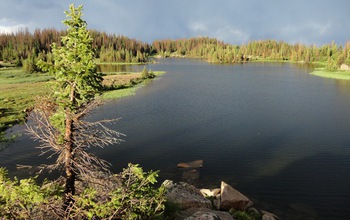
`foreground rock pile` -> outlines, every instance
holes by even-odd
[[[166,197],[168,202],[178,210],[174,215],[174,219],[181,220],[179,219],[192,220],[200,220],[204,219],[209,220],[235,220],[231,214],[237,211],[246,211],[252,213],[252,212],[256,215],[260,215],[262,220],[276,220],[279,218],[271,213],[264,211],[258,211],[253,207],[253,202],[245,196],[228,184],[224,182],[221,182],[221,188],[211,189],[199,189],[194,186],[184,182],[175,183],[170,180],[166,180],[163,184],[166,189]]]
[[[232,213],[239,211],[251,213],[255,216],[260,216],[256,219],[271,220],[278,220],[277,216],[271,213],[264,211],[259,211],[253,207],[253,203],[250,199],[228,184],[222,181],[220,188],[210,189],[197,189],[195,186],[185,182],[181,182],[175,183],[170,180],[166,180],[163,184],[166,189],[166,198],[169,206],[173,206],[176,211],[173,217],[177,220],[183,219],[188,220],[235,220]],[[199,168],[203,166],[203,161],[197,161],[178,164],[178,167],[185,168]]]

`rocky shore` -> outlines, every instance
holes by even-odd
[[[178,182],[176,183],[171,180],[166,180],[162,183],[166,190],[167,207],[172,207],[173,211],[171,214],[173,219],[178,220],[182,219],[189,220],[235,220],[240,218],[234,217],[240,214],[250,216],[250,219],[275,220],[279,219],[276,215],[270,212],[254,208],[254,203],[248,197],[244,195],[224,181],[221,181],[221,185],[213,189],[199,189],[187,182]],[[177,168],[186,168],[183,172],[183,180],[194,180],[188,177],[196,178],[197,169],[203,166],[203,160],[197,160],[186,163],[179,163]]]
[[[271,220],[278,220],[279,218],[272,213],[262,210],[259,211],[253,207],[253,203],[251,200],[228,184],[222,181],[220,188],[210,189],[199,189],[192,185],[184,182],[175,183],[170,180],[166,180],[163,184],[166,189],[166,197],[168,204],[176,210],[171,216],[176,220],[184,219],[187,220],[237,220],[234,216],[237,212],[242,212],[249,216],[254,216],[254,219]]]

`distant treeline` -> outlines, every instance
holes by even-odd
[[[311,63],[312,62],[321,62],[326,64],[327,69],[337,69],[342,64],[350,64],[350,42],[346,43],[345,47],[339,46],[333,42],[327,45],[317,47],[316,45],[308,46],[301,44],[289,44],[283,41],[265,40],[253,41],[243,45],[234,45],[225,43],[216,39],[204,37],[196,38],[174,40],[160,40],[153,42],[153,48],[157,51],[159,55],[164,57],[173,56],[181,56],[193,58],[202,58],[206,59],[210,62],[227,63],[243,62],[257,60],[265,60],[288,61]]]
[[[202,58],[208,60],[209,62],[224,63],[244,62],[258,60],[266,60],[287,61],[311,63],[312,62],[321,62],[326,64],[327,69],[338,69],[341,64],[346,64],[350,65],[350,42],[347,42],[344,47],[333,42],[329,44],[319,47],[315,45],[308,46],[301,44],[289,44],[283,41],[267,40],[254,41],[241,45],[234,45],[222,42],[216,39],[205,37],[200,37],[187,39],[169,40],[158,40],[153,42],[152,45],[123,36],[92,30],[90,32],[93,39],[93,47],[96,53],[96,58],[101,62],[146,62],[150,55],[158,54],[163,57],[174,56],[194,58]],[[26,29],[10,34],[0,33],[0,60],[6,63],[11,63],[17,66],[23,66],[27,72],[37,71],[36,61],[42,59],[49,62],[53,60],[50,45],[54,42],[60,45],[60,38],[67,33],[64,31],[59,31],[55,29],[36,29],[33,34]]]
[[[27,71],[32,72],[38,70],[35,64],[38,59],[42,59],[47,61],[52,62],[51,43],[56,43],[60,45],[61,36],[66,35],[66,31],[59,31],[55,29],[42,29],[44,30],[36,29],[33,34],[27,30],[21,30],[15,33],[8,34],[4,33],[0,34],[0,61],[7,63],[11,63],[17,66],[23,66]],[[123,36],[118,36],[114,34],[109,34],[102,32],[91,30],[90,33],[93,40],[93,47],[95,51],[96,57],[101,62],[146,62],[151,51],[151,45]]]

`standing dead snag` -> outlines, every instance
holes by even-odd
[[[102,84],[102,78],[101,74],[97,72],[96,64],[94,62],[94,53],[92,47],[92,39],[87,29],[87,25],[85,21],[81,19],[82,13],[82,6],[75,8],[73,3],[65,13],[68,19],[62,22],[68,27],[66,36],[62,37],[60,47],[53,43],[52,45],[53,63],[49,64],[42,61],[38,61],[38,65],[43,71],[47,71],[55,76],[54,87],[52,96],[47,100],[42,101],[35,110],[34,117],[37,125],[28,128],[35,138],[42,142],[40,147],[44,152],[52,152],[52,156],[57,154],[57,159],[55,164],[47,167],[51,169],[57,168],[61,168],[65,170],[65,177],[64,208],[66,209],[72,205],[73,200],[72,196],[75,192],[75,181],[77,177],[82,178],[90,178],[95,176],[102,171],[108,172],[108,163],[98,158],[86,150],[92,146],[101,147],[111,144],[119,143],[121,134],[106,127],[105,123],[113,123],[117,120],[108,120],[96,122],[88,122],[81,119],[99,104],[94,97],[101,92]],[[45,107],[49,103],[50,108]]]

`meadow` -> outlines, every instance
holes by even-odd
[[[27,114],[33,109],[37,98],[43,96],[48,95],[51,89],[50,82],[53,78],[53,77],[45,73],[31,73],[31,74],[24,72],[21,68],[8,67],[0,68],[0,132],[3,133],[7,129],[16,124],[19,124],[25,122]],[[104,78],[103,83],[105,90],[102,95],[102,98],[107,99],[111,99],[120,98],[126,96],[133,95],[138,87],[142,82],[147,81],[147,79],[142,78],[142,73],[129,72],[117,73],[104,73]],[[160,75],[165,72],[154,72],[155,75]]]
[[[53,78],[47,74],[39,73],[28,74],[18,68],[1,68],[0,73],[0,132],[4,131],[8,128],[15,124],[23,123],[27,114],[34,106],[36,97],[41,96],[47,94],[50,89],[47,85],[47,82]]]

